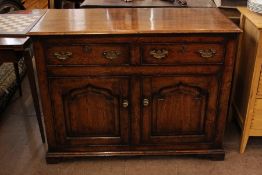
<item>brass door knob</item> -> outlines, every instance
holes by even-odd
[[[144,106],[148,106],[149,104],[149,99],[145,98],[144,100],[143,98],[143,104]]]
[[[123,100],[122,105],[125,109],[126,108],[130,105],[129,104],[128,100]]]

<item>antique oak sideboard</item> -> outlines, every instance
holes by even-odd
[[[103,9],[49,10],[29,34],[33,38],[37,69],[48,143],[47,162],[51,163],[71,157],[110,156],[165,155],[203,155],[220,160],[224,160],[223,138],[233,71],[238,34],[241,30],[216,9],[186,8],[173,9],[169,8],[152,9],[148,8],[118,9]]]

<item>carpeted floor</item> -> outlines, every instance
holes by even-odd
[[[23,95],[21,98],[17,93],[13,98],[10,105],[4,112],[0,114],[0,175],[262,175],[262,138],[251,138],[248,144],[246,151],[243,155],[239,154],[239,133],[237,128],[234,123],[229,124],[226,134],[225,143],[226,157],[226,161],[213,161],[190,157],[151,157],[129,158],[110,158],[90,159],[59,163],[61,164],[49,165],[45,164],[45,151],[46,147],[41,142],[40,136],[35,115],[27,78],[24,79],[23,86]]]

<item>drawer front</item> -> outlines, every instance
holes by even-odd
[[[142,47],[142,64],[194,64],[223,63],[224,59],[224,57],[225,49],[223,44],[216,44],[194,43],[190,43],[186,44],[176,43],[159,44],[155,43],[157,44],[144,44]]]
[[[257,99],[255,100],[254,109],[253,118],[251,124],[251,128],[254,129],[262,129],[262,99]]]
[[[262,98],[262,73],[260,69],[259,84],[258,82],[257,94],[257,98]]]
[[[255,129],[262,129],[262,99],[256,99],[255,101],[254,108],[253,117],[252,119],[250,128]]]
[[[255,101],[254,108],[254,119],[261,119],[262,121],[262,99],[258,99],[258,97]]]
[[[47,61],[49,65],[120,65],[129,64],[130,60],[130,54],[129,45],[127,44],[90,44],[76,45],[71,44],[73,45],[67,45],[51,46],[47,48]]]
[[[253,121],[252,119],[251,127],[252,129],[261,130],[262,130],[262,119],[254,119]]]

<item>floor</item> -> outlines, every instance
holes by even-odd
[[[65,162],[48,166],[45,162],[45,156],[46,146],[41,143],[41,141],[31,97],[27,78],[25,78],[22,85],[24,95],[20,97],[16,93],[9,106],[4,113],[0,114],[0,175],[141,175],[160,175],[247,175],[262,175],[262,138],[251,138],[246,151],[243,155],[239,154],[239,133],[237,127],[232,123],[226,133],[225,143],[226,157],[225,161],[213,161],[191,157],[151,157],[129,158],[111,158],[89,159]]]

